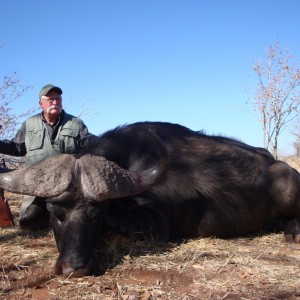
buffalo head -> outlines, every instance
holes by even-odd
[[[10,192],[41,197],[45,198],[51,219],[51,224],[55,237],[59,253],[55,268],[56,274],[79,277],[89,274],[94,263],[93,254],[93,243],[97,235],[97,231],[102,223],[109,205],[109,200],[122,198],[141,193],[155,184],[163,175],[168,167],[168,152],[162,141],[155,134],[150,134],[152,142],[155,146],[160,159],[148,169],[140,169],[138,161],[129,169],[125,169],[102,156],[88,154],[79,156],[64,154],[50,157],[29,167],[16,170],[1,169],[0,178],[0,188]]]

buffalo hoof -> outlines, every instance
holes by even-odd
[[[292,243],[299,243],[300,241],[300,223],[295,219],[291,220],[287,220],[285,224],[284,235],[286,241]]]

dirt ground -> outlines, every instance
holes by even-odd
[[[226,240],[215,238],[196,239],[166,243],[143,242],[133,241],[116,234],[111,234],[103,238],[95,250],[99,260],[98,273],[93,276],[88,276],[81,278],[64,278],[53,275],[53,266],[58,255],[52,232],[36,233],[23,232],[16,226],[11,228],[0,228],[0,268],[0,299],[101,299],[132,300],[139,299],[150,300],[158,299],[162,300],[227,299],[300,299],[300,245],[285,243],[282,233],[262,233],[252,236]],[[7,196],[16,221],[17,222],[21,198],[9,193]]]

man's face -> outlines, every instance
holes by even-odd
[[[39,102],[40,106],[42,109],[45,115],[51,116],[54,117],[58,117],[60,114],[62,110],[62,98],[59,92],[58,92],[54,90],[52,91],[50,91],[47,95],[42,97]]]

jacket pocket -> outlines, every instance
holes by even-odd
[[[64,128],[60,133],[59,144],[60,152],[63,153],[73,154],[78,152],[79,147],[78,134],[78,130],[73,130],[68,128]]]
[[[33,130],[28,132],[29,138],[29,144],[25,147],[30,151],[36,150],[38,149],[42,149],[43,147],[44,134],[44,130]]]

